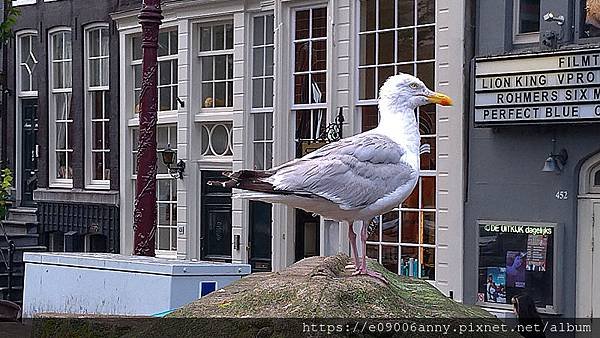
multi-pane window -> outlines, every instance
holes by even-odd
[[[274,49],[274,25],[273,21],[274,15],[254,16],[253,25],[252,58],[252,104],[253,140],[254,168],[261,170],[272,168],[272,154],[273,138],[272,134],[273,126],[273,91],[274,75],[273,71],[274,65],[273,59]]]
[[[379,88],[388,77],[400,72],[418,76],[430,88],[434,88],[435,40],[435,0],[396,1],[392,0],[361,0],[360,5],[359,61],[359,99],[358,103],[363,132],[376,127],[378,123],[377,97]],[[429,105],[419,108],[415,113],[420,126],[421,138],[421,176],[415,189],[406,201],[396,209],[375,219],[370,228],[367,246],[367,255],[378,260],[390,270],[402,274],[416,276],[427,279],[435,279],[436,209],[436,107]]]
[[[201,68],[201,104],[202,108],[233,107],[233,26],[231,22],[226,23],[218,23],[207,25],[203,25],[199,27],[200,36],[199,49],[199,56]]]
[[[273,124],[272,120],[273,114],[271,113],[252,113],[254,136],[253,140],[254,164],[254,169],[261,170],[270,169],[272,166],[272,157],[273,135],[272,136]]]
[[[102,26],[92,28],[86,31],[86,61],[85,65],[86,89],[86,121],[88,130],[86,134],[90,139],[86,141],[86,162],[88,183],[108,185],[110,180],[109,131],[109,34],[108,27]]]
[[[73,115],[71,102],[72,84],[72,75],[71,71],[72,67],[71,34],[70,30],[61,30],[50,33],[49,38],[49,59],[50,63],[49,70],[50,95],[49,102],[49,109],[51,124],[51,135],[53,136],[50,141],[51,152],[50,153],[50,168],[51,172],[50,176],[55,183],[72,184],[73,122]]]
[[[327,37],[327,7],[295,11],[294,39],[293,43],[294,53],[294,69],[293,76],[294,90],[293,104],[292,108],[295,114],[296,132],[297,157],[304,155],[303,145],[308,142],[317,140],[325,126],[327,109],[326,105]]]
[[[322,103],[326,102],[326,68],[327,64],[326,60],[327,48],[327,9],[324,7],[299,11],[295,12],[294,49],[294,104],[307,104]]]
[[[204,123],[201,127],[201,156],[233,156],[232,125],[230,122],[216,122],[214,123]]]
[[[273,19],[273,15],[267,15],[254,17],[252,51],[252,107],[256,108],[273,107],[273,89],[274,75],[273,71],[274,67],[273,56],[274,44]]]
[[[156,245],[159,254],[164,253],[173,252],[177,250],[177,208],[176,179],[170,176],[168,169],[162,161],[161,154],[167,147],[171,147],[176,153],[177,137],[177,127],[174,125],[157,125],[157,173],[156,177],[157,181],[157,222]],[[132,131],[132,155],[131,159],[134,164],[133,194],[135,197],[135,182],[137,171],[138,140],[139,134],[137,127]],[[176,154],[174,161],[176,161]]]
[[[37,37],[37,34],[33,33],[34,34],[26,34],[19,36],[19,59],[18,63],[20,79],[19,93],[29,92],[33,92],[37,91],[37,82],[34,77],[34,75],[38,62],[34,45],[34,41]]]
[[[169,30],[159,32],[158,47],[158,111],[161,112],[177,110],[178,81],[178,35],[177,30]],[[140,97],[142,86],[142,46],[141,35],[135,35],[131,40],[132,61],[131,61],[133,81],[133,102],[134,106],[133,109],[136,114],[140,112]]]
[[[361,14],[359,38],[360,49],[359,62],[359,100],[373,100],[377,98],[378,90],[388,77],[401,72],[416,75],[429,87],[433,86],[434,49],[435,17],[435,0],[401,1],[387,0],[361,0],[360,7]]]

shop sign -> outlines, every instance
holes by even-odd
[[[600,121],[600,50],[588,50],[536,55],[501,57],[477,59],[475,65],[475,101],[474,105],[475,123],[484,124],[550,123],[580,121]]]

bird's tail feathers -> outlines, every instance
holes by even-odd
[[[273,185],[265,181],[262,179],[270,177],[272,173],[267,171],[247,170],[241,170],[234,172],[223,172],[222,175],[230,179],[225,181],[208,181],[207,184],[211,186],[216,186],[229,189],[235,188],[257,192],[269,193],[274,191]]]
[[[235,198],[245,199],[252,200],[258,200],[268,202],[277,199],[276,195],[271,194],[267,193],[258,192],[250,191],[237,191],[233,193],[232,197]]]

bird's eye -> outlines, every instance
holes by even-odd
[[[412,83],[408,86],[413,89],[416,89],[420,86],[416,83]]]

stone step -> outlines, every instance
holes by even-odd
[[[8,234],[8,238],[14,242],[17,248],[21,247],[36,246],[40,244],[39,241],[39,234],[29,234],[25,233],[27,234]],[[0,240],[0,243],[2,243],[2,240]]]
[[[4,228],[8,234],[36,234],[38,229],[38,223],[36,222],[17,221],[13,220],[5,220],[1,221]]]
[[[12,279],[12,284],[13,286],[20,285],[22,286],[24,282],[24,274],[21,270],[20,272],[13,272]],[[4,287],[8,285],[8,274],[7,272],[3,272],[1,273],[0,274],[0,287]]]
[[[37,222],[37,209],[35,208],[30,208],[20,207],[18,208],[13,208],[9,209],[8,217],[8,221],[9,220],[28,222]]]

